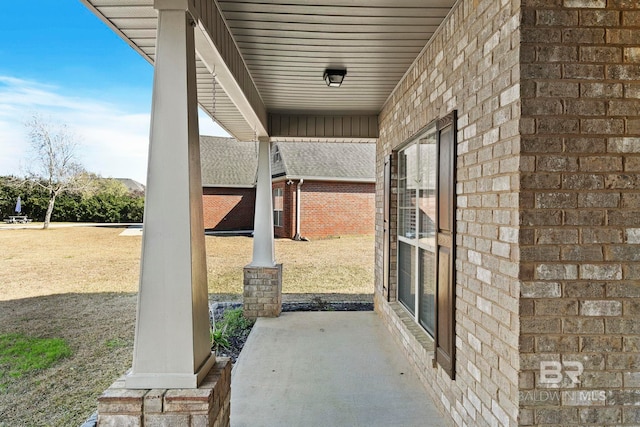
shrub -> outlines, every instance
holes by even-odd
[[[91,178],[90,183],[82,192],[63,192],[57,197],[52,216],[55,221],[70,222],[102,222],[106,223],[125,222],[142,222],[144,207],[144,194],[129,191],[121,182],[113,179]],[[40,187],[14,177],[0,177],[0,220],[14,214],[17,197],[21,197],[23,214],[36,221],[43,221],[46,211],[49,197],[45,190]]]
[[[230,309],[225,311],[221,320],[214,323],[211,333],[212,344],[212,348],[217,351],[221,349],[229,349],[230,346],[240,338],[244,338],[245,339],[255,322],[244,317],[242,308],[235,309]]]
[[[248,329],[252,329],[251,328],[255,322],[244,317],[243,313],[242,308],[235,308],[237,309],[226,310],[224,314],[221,322],[227,326],[229,335],[237,335]]]

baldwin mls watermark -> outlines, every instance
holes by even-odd
[[[582,362],[572,361],[559,362],[555,361],[541,361],[539,370],[540,376],[540,384],[559,384],[564,380],[565,376],[571,381],[571,384],[579,384],[580,380],[579,378],[584,370]]]
[[[520,401],[541,404],[560,404],[561,402],[567,405],[591,405],[595,402],[604,402],[606,398],[606,394],[604,390],[533,390],[520,392]],[[552,389],[561,387],[566,388],[577,387],[581,382],[580,377],[584,371],[584,367],[582,363],[577,361],[566,361],[562,362],[554,361],[541,361],[539,369],[539,383],[541,387],[546,387]]]

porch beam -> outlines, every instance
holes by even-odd
[[[217,3],[210,0],[194,0],[194,8],[197,21],[197,28],[195,34],[195,43],[197,55],[212,74],[248,124],[253,128],[256,137],[268,137],[267,110],[237,45],[218,7]]]
[[[158,25],[151,119],[151,127],[142,248],[141,270],[132,372],[124,379],[127,389],[182,388],[196,388],[215,362],[210,346],[206,260],[205,250],[197,105],[195,43],[192,11],[187,0],[156,0],[154,6],[158,11]]]

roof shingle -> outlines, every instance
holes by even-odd
[[[375,182],[375,143],[362,143],[276,142],[272,150],[272,177],[285,176],[293,178],[318,179]],[[232,138],[200,136],[202,183],[204,187],[254,187],[256,178],[258,148],[256,142],[242,142]]]
[[[369,143],[347,143],[339,142],[333,143],[303,142],[277,142],[277,147],[281,160],[272,162],[272,172],[274,176],[283,175],[308,179],[315,178],[339,179],[352,180],[375,181],[375,144]]]
[[[244,142],[231,138],[207,136],[200,136],[200,143],[202,182],[203,187],[251,187],[255,186],[257,163],[257,142]]]

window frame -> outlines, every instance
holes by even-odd
[[[415,170],[412,178],[417,182],[421,172],[421,164],[420,141],[431,138],[437,139],[437,122],[433,121],[426,126],[410,139],[404,143],[396,150],[398,154],[398,170],[397,187],[398,201],[396,206],[398,222],[396,228],[396,234],[398,241],[398,248],[396,254],[398,261],[397,265],[400,266],[399,246],[403,242],[411,247],[411,255],[413,260],[411,282],[411,287],[414,293],[413,310],[400,300],[400,271],[398,267],[396,282],[398,286],[398,300],[409,313],[413,319],[431,338],[435,340],[435,330],[431,330],[421,322],[420,317],[422,309],[420,275],[420,260],[421,250],[428,251],[434,253],[435,247],[420,238],[422,231],[420,227],[420,201],[419,186],[414,189],[415,204],[411,208],[415,223],[413,231],[413,237],[408,237],[400,233],[401,228],[405,229],[402,223],[404,216],[402,210],[406,213],[409,209],[402,207],[400,202],[402,198],[401,189],[402,182],[400,160],[402,152],[412,147],[416,147],[415,159]],[[434,311],[434,328],[437,321],[437,311]],[[438,167],[437,160],[438,154],[436,149],[436,176]],[[407,173],[405,178],[407,183],[410,178]],[[437,230],[437,214],[434,223]],[[437,281],[434,267],[434,281]],[[437,188],[437,179],[435,183]]]
[[[283,216],[284,208],[284,189],[280,187],[273,188],[273,215],[274,227],[284,227],[284,214]],[[280,204],[276,203],[277,198],[281,199]],[[281,209],[277,209],[277,206],[280,206]]]
[[[414,320],[434,341],[434,367],[439,366],[455,381],[455,358],[456,324],[455,320],[456,280],[455,274],[456,240],[456,203],[457,111],[452,112],[430,123],[395,150],[393,158],[397,159],[397,181],[395,187],[397,194],[395,206],[397,219],[394,230],[397,241],[395,249],[396,263],[396,300],[407,310]],[[430,305],[422,300],[425,284],[420,275],[420,263],[421,249],[427,250],[431,249],[420,241],[420,185],[416,185],[415,194],[415,228],[413,236],[406,236],[405,218],[401,213],[401,204],[406,204],[407,196],[403,192],[403,168],[407,169],[407,162],[403,158],[403,151],[413,146],[420,147],[420,141],[430,135],[435,130],[436,141],[435,202],[434,224],[435,230],[433,247],[435,251],[434,281],[435,289],[433,308],[435,319],[434,333],[430,333],[421,322],[420,313],[420,304]],[[400,255],[401,245],[410,244],[412,268],[410,290],[415,293],[414,305],[414,311],[407,307],[400,298],[406,299],[406,272],[401,277],[401,265],[407,261]],[[416,155],[416,179],[423,172],[419,164],[422,153],[418,147]]]

